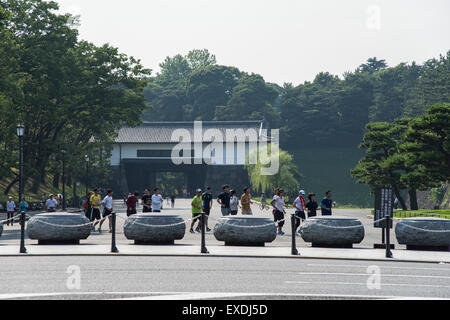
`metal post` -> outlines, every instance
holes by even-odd
[[[23,193],[23,136],[19,136],[19,146],[20,150],[19,154],[19,203],[22,199]],[[25,246],[25,211],[24,213],[22,210],[20,219],[21,231],[20,252],[21,253],[27,253]]]
[[[87,160],[86,163],[86,197],[89,191],[89,160]]]
[[[383,226],[382,231],[382,244],[385,244],[385,230],[386,230]]]
[[[117,253],[119,252],[116,246],[116,214],[114,211],[111,213],[111,217],[112,221],[111,220],[112,228],[112,237],[111,252],[113,253]]]
[[[66,211],[67,207],[66,206],[66,197],[65,186],[66,182],[65,175],[65,152],[63,149],[62,154],[62,185],[62,210],[65,211]]]
[[[202,212],[201,217],[201,226],[202,224],[201,233],[201,253],[203,254],[207,254],[209,253],[206,247],[205,241],[206,242],[205,236],[206,232],[205,218],[205,214],[206,213]]]
[[[390,229],[391,219],[390,215],[386,215],[386,253],[386,258],[393,258],[393,255],[390,248],[391,248],[390,239]]]
[[[295,214],[292,214],[291,217],[292,236],[292,240],[291,253],[293,255],[297,255],[299,254],[296,246],[296,237],[295,232],[296,234],[295,225],[296,220],[295,222],[296,217]]]

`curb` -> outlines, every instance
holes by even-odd
[[[61,253],[53,254],[6,254],[4,255],[0,254],[0,257],[129,257],[182,257],[227,258],[242,258],[261,259],[265,258],[276,259],[291,259],[326,260],[366,261],[389,262],[417,263],[440,264],[450,264],[450,262],[445,262],[436,260],[428,261],[410,259],[382,258],[363,258],[341,257],[322,257],[304,256],[300,255],[296,256],[290,255],[272,255],[268,256],[260,255],[242,255],[220,254],[160,254],[161,253],[149,254],[122,253],[97,253],[89,254],[85,253],[73,254],[59,254]]]

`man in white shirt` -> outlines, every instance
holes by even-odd
[[[274,222],[278,222],[277,229],[277,233],[278,235],[282,235],[286,234],[282,231],[282,229],[284,225],[284,218],[285,212],[284,208],[285,204],[284,199],[284,191],[280,189],[276,189],[275,194],[271,203],[274,209],[273,211],[274,217]]]
[[[109,223],[109,231],[111,234],[112,230],[112,225],[111,216],[113,209],[113,197],[112,199],[113,191],[108,189],[107,194],[103,200],[101,202],[104,207],[103,214],[103,219],[101,219],[99,226],[98,231],[101,232],[101,228],[104,221],[105,221],[106,217],[108,217]]]
[[[306,213],[305,215],[306,207],[306,201],[304,198],[305,194],[306,194],[304,190],[300,190],[302,191],[299,191],[299,195],[295,200],[293,206],[294,206],[296,210],[295,215],[296,218],[295,225],[296,236],[299,236],[297,230],[300,226],[302,222],[306,219]]]
[[[52,194],[51,194],[49,198],[46,202],[45,207],[47,210],[47,212],[55,212],[56,210],[57,205],[58,205],[57,201]]]
[[[7,219],[8,219],[7,223],[8,227],[9,225],[13,226],[13,219],[12,219],[14,215],[16,206],[15,202],[14,202],[12,197],[10,196],[6,204],[7,214]],[[9,220],[10,219],[12,220]]]
[[[154,191],[154,195],[152,195],[152,211],[155,212],[161,212],[161,208],[163,200],[163,198],[160,192],[159,188],[155,188]]]

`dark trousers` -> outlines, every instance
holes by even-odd
[[[13,218],[14,214],[14,212],[10,213],[8,211],[7,215],[7,219],[12,219],[7,221],[7,225],[9,225],[13,226],[13,222],[14,222],[12,218]]]
[[[281,230],[284,225],[284,217],[284,213],[280,211],[275,209],[273,212],[274,216],[274,221],[277,222],[278,222],[278,226],[280,229]],[[283,221],[281,221],[282,219]]]
[[[301,211],[296,211],[295,216],[295,230],[297,230],[300,226],[302,222],[306,219],[305,212]]]

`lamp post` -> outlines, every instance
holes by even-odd
[[[89,187],[89,156],[87,155],[84,156],[86,163],[86,196],[87,196],[89,189],[88,191]]]
[[[66,150],[62,149],[64,150],[61,150],[62,156],[62,210],[65,211],[66,211],[67,207],[66,200],[65,183],[66,185],[65,172],[65,160]]]
[[[22,199],[23,195],[23,139],[25,131],[25,127],[21,124],[20,123],[17,127],[17,132],[16,132],[19,139],[19,203]],[[23,211],[22,210],[20,219],[21,229],[21,234],[20,253],[27,253],[24,242],[25,230],[25,212]]]

